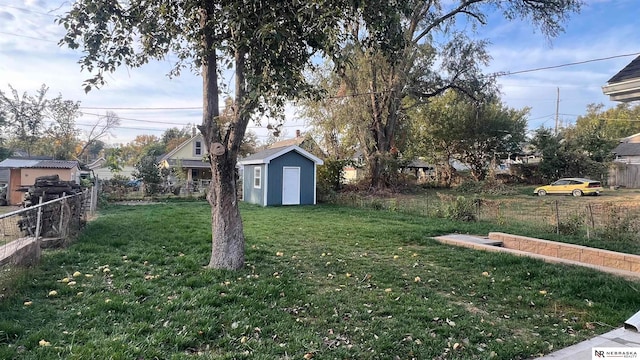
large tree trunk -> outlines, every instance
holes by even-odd
[[[202,68],[203,86],[203,123],[200,127],[206,145],[209,152],[209,158],[212,175],[212,179],[207,197],[211,207],[212,231],[212,249],[209,267],[214,268],[235,270],[244,267],[244,241],[243,226],[238,206],[236,192],[236,172],[237,152],[240,141],[234,141],[238,136],[227,136],[223,139],[218,121],[220,113],[218,95],[217,59],[213,46],[214,42],[211,34],[205,34],[203,38],[205,49],[209,49]],[[203,23],[209,20],[214,9],[210,7],[204,11],[202,18]],[[224,151],[218,155],[212,151],[217,148],[213,145],[223,146]],[[235,128],[235,132],[241,131],[240,139],[244,133],[246,125],[240,129]]]

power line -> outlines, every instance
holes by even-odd
[[[34,40],[43,41],[47,42],[58,43],[58,41],[56,41],[48,39],[35,37],[19,34],[12,33],[1,31],[0,30],[0,34],[10,35],[13,36],[31,39]]]
[[[45,13],[36,11],[29,9],[15,6],[4,4],[0,4],[1,7],[3,7],[15,9],[35,14],[53,17],[56,17],[57,15],[49,13]],[[52,11],[58,10],[60,8],[53,10]]]
[[[135,110],[133,111],[142,110],[198,110],[202,110],[202,106],[194,107],[82,107],[81,105],[80,109],[97,110]]]
[[[608,57],[591,59],[582,61],[549,66],[530,69],[516,71],[512,71],[500,72],[493,75],[496,77],[514,75],[519,74],[539,71],[552,69],[565,67],[579,65],[588,63],[608,60],[625,57],[632,56],[636,56],[640,53],[636,53],[616,55]]]

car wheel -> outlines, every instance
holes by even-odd
[[[537,192],[538,196],[544,196],[548,193],[544,190],[540,190]]]
[[[572,195],[575,197],[579,197],[583,195],[582,191],[578,189],[576,189],[572,191]]]

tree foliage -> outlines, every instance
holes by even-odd
[[[44,129],[44,121],[48,104],[46,97],[48,87],[44,84],[37,90],[35,95],[30,95],[24,92],[21,96],[16,89],[9,85],[11,95],[9,96],[0,90],[0,105],[3,109],[12,133],[14,139],[17,146],[23,149],[30,155],[34,149],[36,143],[40,138]]]
[[[579,143],[567,138],[568,131],[566,129],[555,135],[550,129],[544,128],[538,128],[530,143],[539,154],[541,158],[536,174],[546,181],[552,181],[562,177],[586,177],[600,180],[604,180],[607,172],[607,163],[595,158]]]
[[[178,74],[186,67],[199,72],[203,79],[203,119],[200,128],[207,148],[212,149],[216,145],[217,153],[208,155],[213,179],[207,198],[212,206],[212,250],[210,267],[236,269],[244,266],[244,239],[241,220],[237,204],[235,168],[240,147],[243,141],[248,123],[258,112],[275,116],[281,114],[286,101],[302,94],[310,93],[311,88],[304,79],[304,72],[318,50],[330,50],[336,38],[338,25],[349,2],[340,0],[268,2],[264,1],[204,1],[190,0],[175,2],[134,0],[126,2],[95,0],[79,0],[74,3],[68,14],[59,20],[68,31],[62,42],[72,48],[82,48],[84,55],[80,61],[81,67],[91,72],[93,76],[85,82],[85,91],[104,84],[104,74],[115,71],[119,66],[139,67],[152,60],[163,59],[171,54],[176,61],[172,74]],[[235,80],[229,121],[221,121],[218,94],[225,90],[224,82],[219,76],[225,68],[231,70]]]
[[[508,108],[496,96],[489,94],[476,101],[453,91],[447,91],[441,95],[431,98],[428,104],[416,107],[410,112],[411,124],[407,154],[417,157],[424,157],[445,166],[452,160],[456,160],[468,166],[475,180],[484,180],[490,168],[509,155],[518,153],[525,139],[527,108],[520,110]]]
[[[486,24],[488,14],[499,12],[508,20],[524,19],[539,27],[546,36],[556,36],[562,29],[562,23],[568,15],[580,9],[581,0],[554,0],[542,1],[518,0],[505,2],[492,0],[432,1],[409,0],[400,2],[374,1],[363,3],[352,18],[344,22],[345,30],[351,34],[348,41],[343,42],[338,59],[349,59],[335,64],[340,83],[330,78],[330,90],[339,89],[336,97],[343,97],[339,103],[352,109],[347,120],[351,125],[347,131],[355,131],[361,148],[367,160],[372,187],[385,186],[384,180],[385,161],[392,159],[391,152],[402,147],[401,141],[407,120],[405,103],[409,100],[413,102],[423,102],[451,88],[477,100],[477,93],[486,92],[493,87],[492,78],[483,75],[481,69],[491,59],[485,50],[487,42],[483,40],[476,40],[460,29],[467,28],[475,29]],[[332,109],[327,109],[326,113],[341,116],[334,108],[336,102],[331,102]]]

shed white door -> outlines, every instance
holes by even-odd
[[[282,201],[282,205],[296,205],[300,204],[300,167],[283,167],[283,178]]]

